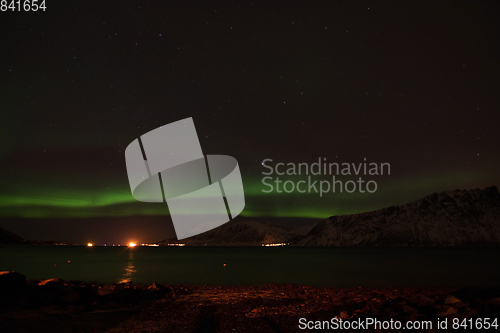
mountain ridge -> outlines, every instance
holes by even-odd
[[[0,228],[0,243],[25,243],[26,241],[21,237],[9,231],[2,228]]]
[[[293,241],[291,245],[306,246],[456,246],[479,245],[500,245],[500,195],[496,186],[491,186],[484,189],[464,190],[456,190],[431,194],[421,199],[406,204],[388,207],[374,211],[351,215],[332,216],[322,221],[307,234]]]

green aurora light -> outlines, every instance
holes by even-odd
[[[264,194],[263,189],[268,189],[262,183],[260,176],[244,179],[245,197],[246,205],[241,215],[245,217],[282,217],[325,218],[333,215],[354,214],[412,201],[436,191],[451,190],[461,187],[466,189],[471,183],[483,183],[488,186],[489,173],[443,173],[398,177],[387,177],[378,181],[378,189],[376,193],[328,193],[320,197],[318,193],[299,193],[295,191],[288,193],[269,192]],[[0,216],[11,217],[43,218],[54,217],[62,218],[81,217],[151,215],[169,215],[167,204],[138,202],[132,196],[127,182],[122,180],[111,183],[109,179],[104,188],[101,181],[81,186],[73,184],[67,188],[53,186],[37,187],[31,188],[25,185],[24,190],[10,191],[14,193],[0,195]]]

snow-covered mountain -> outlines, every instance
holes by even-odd
[[[483,189],[467,190],[458,190],[433,194],[411,203],[359,214],[351,215],[333,216],[321,222],[306,235],[294,241],[292,245],[315,246],[452,246],[475,245],[500,245],[500,195],[498,189],[494,186]]]

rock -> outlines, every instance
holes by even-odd
[[[434,300],[433,300],[426,296],[421,294],[417,294],[409,298],[408,301],[409,303],[420,306],[430,306],[434,304]]]
[[[24,287],[26,284],[26,277],[23,275],[17,272],[13,271],[3,271],[1,272],[0,273],[0,289],[9,289],[19,287]]]
[[[51,279],[44,280],[37,284],[40,286],[55,287],[60,287],[64,285],[64,281],[60,279],[55,278],[51,278]]]
[[[462,308],[467,306],[468,304],[469,303],[461,302],[456,302],[458,303],[453,303],[452,306],[456,309]]]
[[[444,303],[447,304],[452,304],[461,302],[461,300],[460,300],[454,296],[452,295],[448,295],[446,298]]]
[[[109,301],[107,305],[110,307],[115,308],[119,306],[117,302],[113,300]]]
[[[68,294],[61,297],[61,300],[66,303],[71,303],[78,302],[80,299],[80,297],[78,293],[74,292],[69,294]]]
[[[112,290],[107,288],[102,288],[102,287],[97,290],[98,295],[103,296],[110,294],[113,292]]]
[[[415,314],[419,312],[414,308],[410,306],[406,305],[404,305],[400,308],[406,313],[413,314]]]
[[[408,314],[406,315],[408,316],[404,317],[405,321],[416,321],[419,315],[418,313],[410,313],[412,314]]]
[[[500,297],[498,297],[490,299],[487,303],[493,305],[500,305]]]
[[[462,308],[461,313],[461,315],[465,317],[466,318],[470,318],[472,315],[471,309],[466,306],[467,307]]]
[[[442,317],[448,315],[455,314],[459,311],[458,310],[452,307],[447,305],[447,306],[442,307],[439,312],[439,316]]]
[[[480,307],[473,307],[475,308],[471,308],[470,311],[472,314],[476,314],[476,315],[482,312],[482,308]]]
[[[65,286],[61,291],[62,294],[69,294],[73,292],[73,288],[69,286]]]

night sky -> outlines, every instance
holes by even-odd
[[[241,170],[247,204],[239,219],[272,217],[318,219],[340,214],[352,214],[410,202],[436,191],[500,186],[499,39],[499,7],[494,1],[342,2],[281,6],[267,2],[209,6],[169,5],[159,2],[46,1],[46,12],[0,12],[0,92],[1,96],[0,195],[0,226],[28,238],[102,242],[157,241],[170,235],[167,204],[135,202],[131,194],[126,171],[124,151],[128,144],[146,132],[175,121],[192,116],[204,154],[222,154],[236,157]],[[273,163],[315,163],[319,158],[338,163],[390,163],[391,175],[363,177],[379,184],[376,193],[288,193],[264,193],[262,160],[273,159]],[[296,181],[302,177],[282,177]]]

